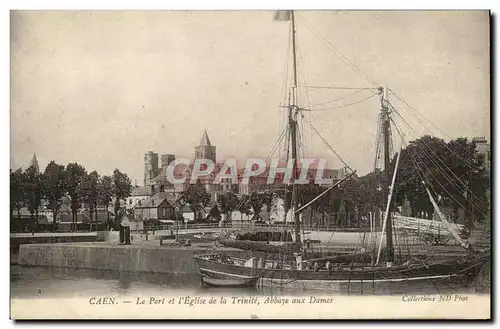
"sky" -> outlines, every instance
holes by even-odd
[[[268,157],[283,128],[285,111],[282,106],[291,80],[289,23],[273,21],[273,11],[13,11],[11,15],[10,168],[27,167],[35,151],[42,170],[51,159],[61,164],[77,162],[102,174],[110,174],[117,167],[139,183],[143,182],[144,154],[150,150],[160,153],[172,153],[179,157],[192,157],[205,129],[217,151],[218,160],[229,158]],[[417,116],[391,93],[388,98],[414,130],[415,134],[394,114],[407,142],[426,132],[444,138],[490,136],[490,98],[489,17],[487,12],[309,11],[298,11],[296,15],[298,53],[299,105],[305,108],[332,110],[303,112],[305,116],[351,167],[363,174],[373,170],[378,114],[380,110],[380,99],[371,90],[305,88],[301,86],[373,88],[367,76],[379,85],[388,87],[423,116]],[[304,156],[328,158],[329,167],[338,168],[340,163],[324,143],[304,124],[303,136]],[[401,143],[395,135],[395,146]]]

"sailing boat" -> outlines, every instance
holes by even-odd
[[[450,288],[453,284],[468,285],[477,277],[482,267],[490,258],[490,249],[478,251],[455,232],[439,208],[427,186],[423,183],[433,206],[445,226],[456,240],[466,251],[465,256],[429,261],[421,258],[395,259],[393,240],[394,235],[391,214],[391,201],[401,152],[398,153],[391,180],[390,159],[390,106],[387,88],[380,88],[379,93],[382,107],[381,114],[384,150],[385,182],[384,193],[386,197],[382,231],[376,254],[364,251],[353,254],[308,258],[308,244],[301,240],[301,227],[300,212],[346,181],[355,177],[354,170],[306,204],[299,205],[296,186],[293,182],[298,179],[297,162],[297,140],[298,128],[297,119],[302,109],[298,106],[295,40],[296,36],[295,15],[294,11],[286,11],[291,25],[293,58],[293,86],[288,107],[288,125],[293,166],[292,177],[291,213],[293,218],[294,246],[300,246],[296,248],[254,249],[253,257],[243,258],[228,256],[221,252],[217,252],[194,256],[199,272],[203,276],[221,280],[250,280],[260,286],[341,291],[346,287],[351,291],[357,287],[364,291],[366,285],[374,291],[379,288],[385,288],[392,293],[397,291],[396,287],[406,285],[413,282],[420,284],[427,283],[433,285],[443,281]],[[386,240],[384,251],[382,247],[384,236]]]

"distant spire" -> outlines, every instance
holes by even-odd
[[[208,136],[207,131],[205,128],[201,141],[200,142],[200,146],[211,146],[211,143]]]
[[[35,168],[37,173],[39,172],[39,167],[36,155],[36,153],[34,153],[33,157],[30,163],[30,167],[31,166]]]

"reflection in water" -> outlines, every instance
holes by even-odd
[[[134,296],[183,295],[209,295],[242,296],[271,295],[275,296],[284,295],[295,295],[310,296],[324,294],[362,295],[383,294],[428,294],[470,292],[467,288],[448,287],[444,285],[431,284],[427,286],[419,285],[403,285],[396,291],[393,286],[382,289],[378,292],[372,291],[370,287],[356,287],[352,284],[344,291],[327,293],[326,291],[289,290],[278,288],[207,288],[202,286],[198,275],[183,275],[121,272],[80,269],[11,266],[11,297],[16,298],[72,298],[98,296],[108,296],[121,295]]]
[[[67,298],[112,295],[123,295],[150,296],[171,294],[180,295],[210,295],[214,294],[235,295],[257,295],[263,293],[255,289],[238,289],[206,288],[202,287],[199,275],[155,274],[91,270],[83,269],[29,267],[11,266],[11,297],[16,298],[45,298],[54,297]]]

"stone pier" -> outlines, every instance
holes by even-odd
[[[210,252],[213,247],[205,246],[192,246],[188,247],[174,246],[159,246],[150,244],[114,245],[107,243],[54,243],[50,244],[28,244],[19,246],[18,265],[25,266],[34,266],[57,267],[118,271],[139,272],[192,274],[197,272],[196,264],[192,257],[197,254]],[[251,252],[228,248],[218,248],[217,251],[222,251],[230,255],[240,257],[251,257]]]

